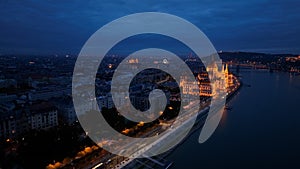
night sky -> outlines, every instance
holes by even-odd
[[[244,0],[240,1],[234,0],[200,0],[196,1],[178,0],[163,1],[147,0],[123,0],[119,1],[107,0],[96,1],[78,0],[61,0],[57,1],[51,0],[0,0],[0,54],[77,54],[87,39],[97,30],[105,24],[113,20],[126,15],[139,12],[163,12],[173,14],[188,20],[197,26],[205,33],[215,46],[217,50],[230,51],[243,51],[277,53],[300,53],[300,14],[299,12],[300,0]]]

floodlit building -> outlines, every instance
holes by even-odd
[[[228,65],[227,64],[222,66],[221,70],[220,71],[216,63],[212,65],[207,67],[207,72],[203,72],[199,73],[197,77],[198,81],[188,81],[186,76],[181,76],[180,82],[180,86],[182,90],[183,94],[196,95],[205,96],[210,97],[215,95],[216,93],[216,89],[226,89],[233,85],[233,74],[229,73]],[[217,80],[221,78],[224,78],[224,80]],[[214,81],[214,83],[210,82]],[[200,88],[200,92],[199,94],[199,90]]]

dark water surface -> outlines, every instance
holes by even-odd
[[[211,138],[203,144],[198,144],[199,131],[194,132],[183,144],[176,148],[174,152],[169,155],[167,159],[174,162],[173,169],[192,168],[202,169],[219,168],[233,169],[258,168],[280,168],[287,169],[294,168],[300,169],[300,76],[292,76],[288,73],[269,73],[268,71],[250,70],[243,70],[240,74],[244,83],[252,86],[250,87],[244,85],[238,93],[232,98],[228,104],[233,109],[230,111],[225,111],[221,123]]]

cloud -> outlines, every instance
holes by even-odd
[[[263,0],[241,1],[230,0],[224,1],[220,0],[186,1],[179,0],[165,1],[139,1],[127,0],[113,1],[109,0],[93,1],[74,0],[70,2],[66,0],[56,1],[46,0],[42,1],[34,0],[17,0],[15,1],[1,1],[0,20],[0,53],[45,53],[49,54],[54,53],[78,53],[81,47],[88,38],[92,34],[103,25],[122,16],[138,12],[154,11],[170,13],[186,19],[195,24],[206,33],[218,50],[260,49],[267,48],[277,49],[281,52],[284,48],[294,48],[293,53],[300,53],[299,47],[300,29],[298,9],[300,2],[291,0],[284,1],[276,0]]]

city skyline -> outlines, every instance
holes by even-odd
[[[115,1],[103,0],[99,1],[65,0],[58,1],[44,0],[1,0],[0,5],[0,116],[0,169],[30,169],[34,168],[55,169],[134,169],[231,168],[299,168],[300,138],[299,108],[300,92],[300,16],[298,9],[300,1],[260,0],[245,1],[197,0],[138,1],[126,0]]]

